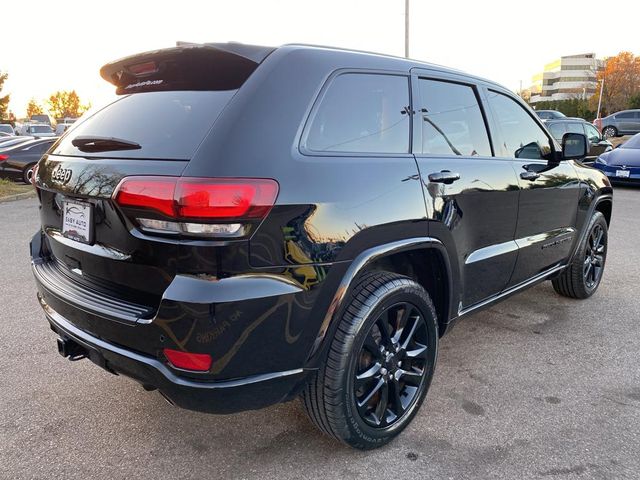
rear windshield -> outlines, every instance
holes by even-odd
[[[138,93],[122,97],[75,126],[71,134],[64,137],[52,154],[73,156],[147,159],[186,160],[190,159],[220,113],[237,90],[224,91],[169,91]],[[79,137],[102,137],[113,138],[139,144],[140,148],[125,150],[111,150],[95,152],[82,151],[72,144],[73,140]]]
[[[30,130],[31,133],[51,133],[52,131],[51,127],[44,125],[37,125],[35,126],[31,126],[29,130]]]

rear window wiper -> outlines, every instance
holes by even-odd
[[[132,141],[112,137],[90,136],[78,136],[70,142],[81,151],[86,152],[97,152],[123,150],[136,150],[142,148],[140,144]]]

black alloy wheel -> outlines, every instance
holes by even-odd
[[[436,364],[439,333],[436,309],[427,291],[413,279],[391,272],[375,271],[362,275],[355,283],[328,348],[328,355],[302,393],[303,405],[312,421],[325,433],[355,448],[370,449],[379,447],[389,442],[407,427],[417,413],[427,393]]]
[[[592,289],[599,283],[604,269],[604,258],[606,251],[606,238],[603,226],[599,224],[595,224],[592,229],[588,237],[583,269],[584,281],[587,288]]]
[[[419,395],[427,370],[428,353],[427,348],[428,341],[426,323],[416,306],[406,301],[394,305],[383,311],[370,328],[358,356],[354,378],[354,393],[358,412],[363,420],[370,426],[380,428],[388,427],[400,419]]]

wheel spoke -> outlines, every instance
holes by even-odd
[[[416,387],[419,386],[424,372],[425,371],[419,372],[412,370],[404,370],[402,374],[401,379],[408,384]]]
[[[381,335],[381,343],[387,345],[391,345],[392,343],[391,336],[392,338],[391,326],[388,320],[388,314],[378,319],[376,323],[380,331]]]
[[[380,363],[376,362],[376,363],[366,370],[360,374],[356,376],[355,385],[356,390],[366,386],[371,380],[379,376],[379,374],[381,367]]]
[[[595,255],[594,257],[595,263],[598,267],[602,267],[603,266],[603,262],[604,260],[603,255]]]
[[[380,347],[373,337],[370,331],[365,339],[363,347],[373,356],[377,359],[383,358],[381,352]]]
[[[393,380],[392,384],[393,396],[393,411],[396,416],[399,417],[403,414],[405,410],[404,406],[402,402],[401,390],[399,382]]]
[[[409,358],[413,359],[422,358],[427,358],[427,346],[416,342],[415,344],[416,346],[417,347],[411,350],[407,350],[405,354]]]
[[[377,420],[377,423],[382,426],[386,423],[387,411],[389,395],[389,383],[384,383],[380,390],[380,399],[375,407],[374,414]]]
[[[599,227],[593,232],[597,234],[596,235],[595,240],[593,245],[593,249],[596,250],[601,244],[601,243],[604,233],[603,229]]]
[[[376,384],[371,390],[363,399],[358,401],[358,405],[359,409],[364,407],[366,411],[366,409],[367,405],[372,398],[380,389],[384,384],[384,380],[380,378]]]
[[[585,279],[589,279],[588,278],[591,272],[593,266],[590,260],[589,259],[588,263],[585,263],[584,274]]]
[[[595,266],[593,270],[593,283],[595,283],[599,280],[602,268],[603,267]]]
[[[418,315],[414,317],[410,317],[414,320],[413,321],[409,330],[405,337],[405,338],[402,344],[402,348],[406,350],[409,344],[412,340],[419,324],[420,324],[420,320],[421,320],[419,315]]]
[[[395,310],[391,309],[388,312],[389,323],[392,328],[392,335],[391,339],[393,343],[398,343],[407,324],[411,309],[408,304],[404,304],[401,308]]]

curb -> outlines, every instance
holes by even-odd
[[[4,203],[14,201],[31,198],[36,196],[36,194],[35,190],[33,191],[16,194],[0,198],[0,203]]]

